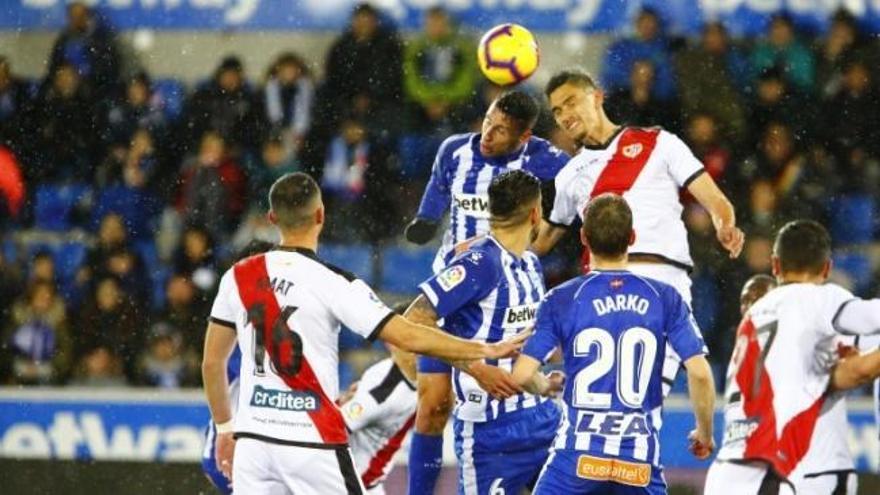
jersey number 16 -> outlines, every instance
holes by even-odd
[[[271,338],[268,338],[270,362],[273,372],[280,376],[293,376],[299,373],[302,364],[303,352],[302,338],[288,326],[287,321],[298,308],[291,306],[284,306],[281,310],[280,314],[273,322],[268,322],[270,326]],[[248,318],[254,328],[252,345],[255,364],[254,375],[259,376],[265,376],[265,360],[267,339],[265,338],[266,326],[266,308],[264,304],[258,303],[248,309]]]
[[[575,375],[573,386],[573,403],[575,407],[606,409],[612,406],[612,397],[610,393],[589,391],[592,384],[606,376],[616,366],[616,392],[621,402],[628,407],[640,408],[645,397],[657,354],[657,341],[655,336],[650,330],[640,327],[633,327],[621,332],[616,343],[611,333],[603,329],[592,327],[578,333],[574,341],[574,355],[580,357],[595,352],[596,359]]]

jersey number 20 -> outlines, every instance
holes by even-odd
[[[616,366],[617,395],[622,403],[628,407],[637,408],[641,406],[646,394],[657,353],[657,339],[651,331],[641,327],[634,327],[621,332],[616,343],[611,333],[603,329],[592,327],[579,332],[574,341],[574,356],[585,356],[595,351],[595,360],[575,375],[573,386],[573,402],[575,407],[607,409],[612,406],[612,398],[610,393],[590,391],[591,385],[605,376]]]

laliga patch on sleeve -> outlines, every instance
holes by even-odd
[[[442,289],[447,292],[449,291],[458,285],[465,279],[466,273],[466,269],[460,265],[457,265],[450,267],[437,276],[437,282]]]
[[[344,411],[349,418],[354,420],[358,419],[362,415],[364,411],[364,407],[359,403],[353,401],[346,405]]]

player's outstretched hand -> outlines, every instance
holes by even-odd
[[[526,340],[531,335],[531,331],[523,331],[512,337],[503,341],[486,345],[486,354],[485,358],[490,359],[514,358],[518,355]]]
[[[565,374],[560,371],[553,371],[546,375],[550,387],[545,395],[551,397],[555,397],[563,390],[565,382]]]
[[[215,446],[215,458],[217,467],[223,475],[231,481],[232,479],[232,466],[235,442],[232,431],[227,433],[218,434]]]
[[[440,223],[417,217],[405,228],[405,236],[408,241],[420,245],[427,244],[435,235]]]
[[[723,226],[717,230],[717,239],[721,244],[729,253],[731,259],[737,258],[740,254],[743,248],[745,236],[742,230],[735,226]]]
[[[519,393],[523,390],[521,386],[513,380],[512,374],[500,368],[482,363],[475,363],[470,366],[469,372],[475,379],[481,388],[497,399],[505,399]]]
[[[694,456],[701,460],[706,459],[714,452],[715,447],[714,440],[711,435],[699,432],[700,431],[696,429],[691,431],[688,437],[689,441],[690,441],[688,449]]]

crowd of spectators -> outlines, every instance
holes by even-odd
[[[473,40],[461,34],[451,14],[438,7],[424,12],[424,30],[405,41],[382,13],[366,3],[355,7],[347,29],[329,47],[321,80],[294,50],[279,55],[259,82],[246,79],[243,60],[231,54],[219,60],[216,71],[181,97],[142,70],[124,70],[116,35],[91,8],[76,2],[68,8],[68,23],[52,48],[46,76],[39,81],[21,79],[0,52],[0,290],[0,382],[23,384],[144,385],[171,387],[197,385],[205,315],[220,275],[235,253],[255,238],[275,240],[265,217],[267,188],[284,173],[303,169],[320,179],[330,214],[324,240],[331,243],[364,244],[375,249],[402,244],[399,233],[413,212],[439,142],[451,133],[477,129],[486,106],[501,89],[485,82],[475,69]],[[765,37],[732,40],[721,23],[708,23],[695,40],[669,36],[658,13],[646,8],[635,19],[634,34],[611,43],[600,69],[612,119],[635,125],[660,125],[682,136],[734,202],[748,240],[742,258],[729,261],[717,247],[709,215],[686,197],[685,219],[692,237],[695,312],[720,370],[726,363],[738,314],[737,294],[747,276],[768,271],[772,236],[781,223],[798,216],[820,219],[831,228],[837,242],[846,283],[864,295],[876,295],[879,276],[869,254],[877,236],[876,213],[880,179],[880,45],[845,11],[834,15],[826,32],[806,37],[784,13],[772,17]],[[547,262],[553,283],[575,273],[576,259],[571,245]],[[535,131],[570,152],[576,151],[546,116]],[[68,267],[57,251],[74,237],[85,253]],[[167,273],[156,288],[156,267]]]

